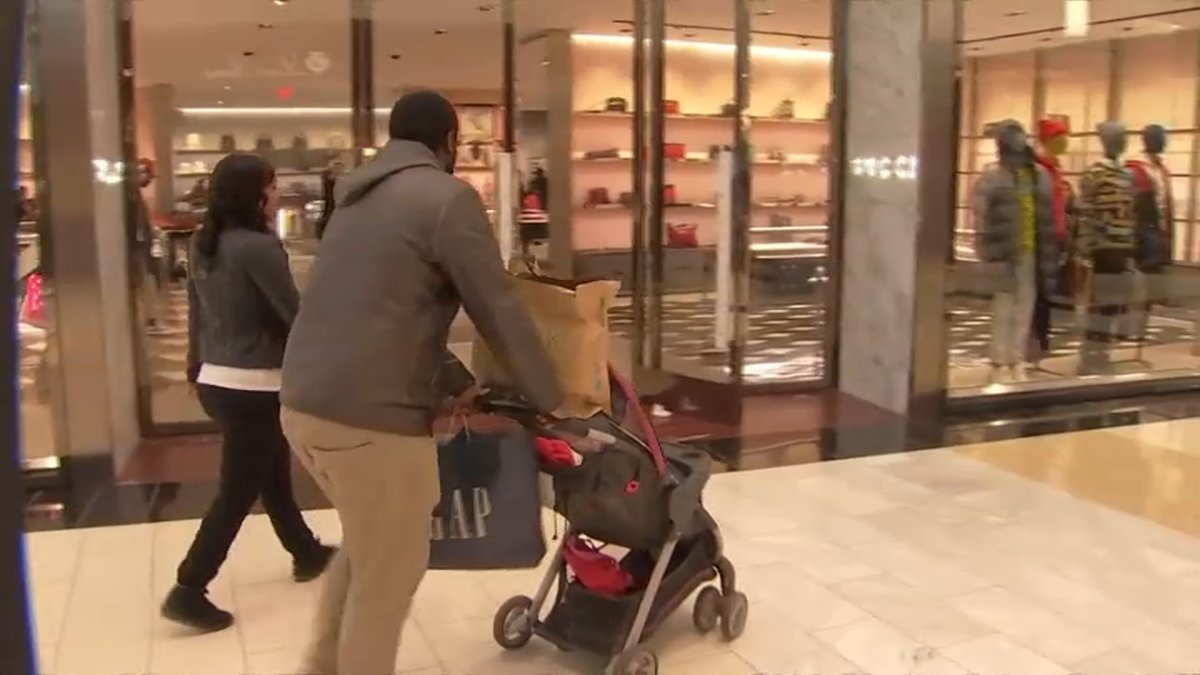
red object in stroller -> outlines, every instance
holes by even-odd
[[[543,467],[555,479],[556,510],[567,519],[567,527],[550,566],[533,597],[515,596],[498,609],[493,624],[495,641],[507,650],[524,647],[535,634],[565,650],[583,650],[608,658],[605,675],[655,675],[658,671],[657,655],[640,646],[695,590],[703,586],[694,604],[693,623],[700,632],[707,633],[719,627],[725,640],[734,640],[744,632],[748,611],[747,597],[736,589],[735,569],[724,555],[720,529],[702,505],[702,492],[711,474],[711,459],[705,452],[681,446],[660,443],[630,384],[611,368],[615,416],[600,414],[588,420],[561,421],[545,425],[520,401],[492,392],[480,402],[485,410],[512,418],[541,436],[571,441],[585,437],[602,444],[603,449],[583,453],[584,459],[575,476]],[[618,563],[635,581],[632,589],[622,594],[590,591],[570,570],[563,548],[579,534],[630,549]],[[627,416],[637,421],[638,432],[627,430],[619,421]],[[641,471],[626,479],[612,480],[614,467],[617,474],[627,469]],[[599,456],[615,452],[611,462]],[[719,578],[719,587],[704,584]],[[605,463],[607,472],[595,469]],[[662,515],[662,528],[655,522]]]

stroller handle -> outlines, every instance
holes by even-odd
[[[493,389],[485,392],[476,400],[476,406],[480,412],[497,415],[513,420],[526,429],[543,435],[558,436],[563,434],[579,436],[588,436],[592,429],[585,420],[559,419],[549,420],[532,408],[524,397],[509,391]]]

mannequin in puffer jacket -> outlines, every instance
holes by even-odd
[[[1059,266],[1059,248],[1055,230],[1053,177],[1036,162],[1024,128],[1015,120],[1006,120],[991,127],[997,148],[998,162],[987,169],[976,184],[972,204],[978,254],[985,263],[993,291],[993,325],[991,346],[992,382],[1026,379],[1028,344],[1036,298],[1053,289]]]

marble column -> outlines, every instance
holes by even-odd
[[[959,0],[877,0],[835,4],[835,121],[839,122],[839,196],[840,299],[837,348],[838,388],[845,393],[901,415],[912,415],[918,406],[940,407],[945,387],[944,282],[954,214],[956,132],[957,30],[961,10]]]

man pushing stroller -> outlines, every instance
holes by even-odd
[[[405,620],[429,560],[429,516],[440,497],[436,446],[431,430],[433,419],[446,396],[455,396],[460,408],[468,406],[478,393],[470,374],[446,347],[450,326],[462,305],[493,352],[503,355],[522,393],[535,409],[545,414],[558,409],[562,399],[553,369],[524,306],[514,295],[480,197],[473,188],[452,176],[458,144],[458,116],[453,106],[437,93],[424,91],[407,94],[395,104],[389,121],[390,140],[375,158],[339,181],[336,204],[291,333],[283,367],[282,424],[291,446],[336,508],[343,526],[343,547],[328,572],[303,670],[306,675],[379,675],[392,672]]]

